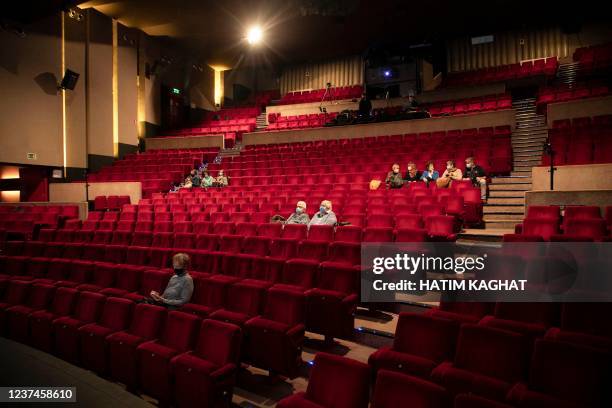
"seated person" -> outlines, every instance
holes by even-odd
[[[201,187],[205,188],[212,187],[214,182],[215,181],[213,177],[209,175],[210,174],[206,171],[204,171],[203,176],[201,182]]]
[[[407,182],[416,182],[421,180],[421,173],[418,171],[416,166],[414,162],[409,162],[407,166],[407,172],[403,180]]]
[[[393,189],[402,187],[404,182],[400,172],[400,165],[396,163],[392,165],[392,169],[387,175],[385,182],[388,188]]]
[[[201,185],[201,174],[194,169],[191,176],[192,178],[192,186],[195,187],[200,187]]]
[[[448,160],[447,163],[447,167],[445,171],[441,177],[436,180],[437,187],[442,188],[446,188],[451,186],[453,180],[461,180],[463,177],[461,169],[456,168],[454,160]]]
[[[192,179],[190,175],[186,177],[186,178],[182,184],[181,188],[191,188],[192,186]]]
[[[169,192],[170,193],[175,193],[179,191],[181,187],[181,185],[177,182],[175,182]]]
[[[337,222],[337,218],[335,214],[332,210],[332,205],[331,201],[327,200],[322,200],[319,210],[310,220],[308,226],[317,225],[327,225],[334,226]]]
[[[228,185],[228,177],[226,176],[225,175],[223,170],[219,170],[218,176],[216,177],[214,185],[218,186],[219,187],[224,187]]]
[[[169,309],[177,309],[189,302],[192,296],[194,288],[193,280],[187,270],[190,259],[188,255],[184,253],[176,253],[172,259],[174,274],[170,279],[165,290],[161,295],[155,291],[150,291],[150,298],[143,299],[143,302],[163,306]]]
[[[287,218],[277,214],[271,217],[270,221],[271,223],[294,224],[299,224],[308,225],[310,219],[306,211],[306,203],[303,201],[298,201],[297,203],[296,210]]]
[[[426,165],[426,170],[422,173],[421,180],[427,183],[428,186],[431,181],[435,181],[439,178],[439,174],[438,171],[434,169],[434,163],[430,160]]]
[[[481,191],[481,199],[486,201],[487,197],[487,187],[486,174],[483,168],[476,164],[473,157],[469,157],[465,159],[466,166],[466,170],[463,176],[466,179],[470,179],[472,183],[475,187],[479,187]]]

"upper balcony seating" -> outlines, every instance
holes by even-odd
[[[448,75],[444,82],[445,85],[452,86],[475,85],[494,82],[499,82],[539,75],[543,75],[550,77],[555,76],[558,66],[558,62],[557,57],[549,57],[512,64],[461,72],[453,72]]]
[[[554,87],[545,87],[540,89],[536,102],[536,106],[539,113],[545,113],[546,107],[549,103],[555,103],[609,95],[610,93],[609,87],[606,84],[596,81],[590,82],[580,82],[569,88],[565,85]]]
[[[360,98],[363,92],[363,87],[360,85],[351,85],[353,86],[331,87],[326,96],[326,89],[322,89],[290,92],[284,95],[280,100],[278,104],[281,105],[285,105],[302,103],[319,102],[325,97],[330,100],[339,100]]]
[[[574,52],[573,57],[574,61],[580,62],[580,74],[592,74],[607,70],[612,66],[612,42],[603,44],[579,48]]]

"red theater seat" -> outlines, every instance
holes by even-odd
[[[163,402],[171,401],[172,392],[170,380],[172,359],[177,355],[193,349],[200,319],[192,314],[176,311],[170,311],[167,316],[162,334],[159,339],[142,343],[136,349],[140,371],[139,376],[140,386],[144,392]]]
[[[106,338],[109,354],[108,365],[109,363],[110,376],[114,379],[132,387],[136,386],[137,382],[138,368],[136,354],[136,350],[137,346],[146,341],[157,338],[162,326],[166,311],[163,307],[144,304],[140,304],[135,307],[134,314],[129,329],[111,334]]]
[[[275,288],[270,288],[267,293],[265,306],[263,314],[253,318],[246,322],[245,329],[247,341],[246,352],[247,358],[253,365],[293,378],[298,375],[298,370],[301,364],[301,347],[304,336],[304,326],[305,296],[300,292]]]
[[[85,324],[96,322],[100,315],[104,303],[106,299],[104,295],[92,292],[81,292],[78,297],[77,302],[72,315],[61,317],[53,321],[53,336],[55,341],[54,346],[55,353],[62,358],[75,364],[78,360],[78,329]]]
[[[408,403],[410,407],[419,408],[445,407],[450,406],[451,399],[444,388],[434,383],[415,377],[408,375],[386,370],[382,370],[378,372],[372,400],[371,408],[394,408],[404,406]]]
[[[455,357],[453,361],[443,363],[432,371],[432,379],[447,389],[453,395],[465,392],[469,392],[503,402],[507,393],[515,383],[524,379],[527,363],[527,351],[525,339],[522,335],[508,331],[481,326],[465,324],[460,329]]]
[[[30,344],[35,347],[47,352],[51,352],[53,345],[53,328],[52,324],[54,320],[64,316],[68,316],[72,313],[79,293],[75,289],[62,287],[56,290],[52,303],[49,309],[41,310],[33,312],[29,317],[30,335]]]
[[[203,318],[206,317],[216,310],[223,308],[226,301],[226,295],[229,285],[228,281],[218,279],[200,278],[194,278],[194,294],[190,302],[183,306],[181,310],[187,312],[193,313]]]
[[[265,298],[266,287],[248,282],[244,281],[233,284],[229,287],[227,293],[227,299],[225,307],[212,313],[210,317],[214,319],[223,321],[235,324],[241,327],[251,318],[260,314]]]
[[[6,319],[7,329],[9,337],[23,343],[28,343],[29,339],[29,333],[28,318],[30,314],[36,311],[46,309],[50,304],[53,298],[56,288],[50,285],[39,283],[34,283],[30,289],[25,302],[9,307],[4,312],[4,299],[0,306],[2,310],[0,314],[6,314]],[[20,297],[20,293],[24,286],[23,282],[15,284],[20,289],[9,295],[6,299],[13,301]],[[16,283],[12,282],[7,285],[13,285]],[[5,302],[7,305],[12,303]],[[0,325],[0,329],[4,327]]]
[[[402,312],[399,317],[396,329],[394,341],[392,346],[384,346],[370,356],[368,362],[375,372],[382,369],[397,371],[424,378],[429,378],[431,372],[437,365],[445,360],[452,360],[454,356],[460,323],[454,321],[421,314]]]
[[[367,365],[350,359],[325,353],[316,353],[306,392],[299,392],[283,399],[276,406],[280,408],[296,408],[300,407],[319,408],[366,408],[368,404],[369,384],[369,370]]]
[[[84,367],[100,374],[107,374],[109,353],[106,341],[106,337],[114,333],[127,329],[130,321],[134,303],[126,299],[111,297],[106,299],[99,322],[86,324],[82,326],[78,329],[79,341],[78,351],[80,364]]]
[[[579,406],[600,407],[609,406],[612,401],[608,386],[612,377],[612,355],[603,351],[562,342],[558,342],[542,339],[536,341],[531,366],[528,383],[522,382],[515,385],[508,394],[508,399],[510,403],[518,407],[548,406],[552,407]]]
[[[229,405],[232,398],[233,387],[240,354],[241,333],[240,328],[234,325],[209,319],[202,322],[195,348],[192,352],[183,353],[171,360],[171,371],[174,381],[173,396],[174,403],[179,407],[190,407],[194,406],[211,407]]]

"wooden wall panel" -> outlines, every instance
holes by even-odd
[[[331,82],[333,86],[343,86],[359,84],[363,84],[363,59],[359,56],[353,56],[326,62],[320,62],[308,64],[302,64],[290,67],[284,70],[280,79],[280,84],[281,94],[285,94],[288,92],[325,88],[327,82]]]

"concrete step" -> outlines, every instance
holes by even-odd
[[[492,220],[490,221],[485,221],[485,230],[494,229],[498,230],[497,229],[507,230],[511,231],[507,233],[514,233],[514,229],[516,224],[521,222],[519,221],[512,221],[496,220]]]
[[[544,141],[542,140],[531,140],[527,141],[513,142],[512,143],[513,148],[522,147],[541,147]]]
[[[520,166],[538,166],[542,163],[540,158],[535,158],[528,160],[522,160],[522,158],[518,158],[513,161],[513,167]]]
[[[542,150],[535,150],[523,151],[519,149],[515,149],[513,153],[513,157],[516,158],[527,158],[527,157],[535,159],[540,159],[542,155]]]
[[[489,197],[487,201],[487,205],[519,205],[524,206],[525,201],[524,197]]]
[[[512,191],[496,190],[492,190],[490,191],[489,192],[489,198],[519,198],[524,199],[525,195],[525,191]]]
[[[514,169],[512,170],[519,172],[531,172],[533,166],[526,166],[520,165],[522,166],[514,166]]]
[[[525,208],[523,204],[512,206],[514,205],[492,205],[486,204],[483,208],[483,213],[486,214],[524,214]]]
[[[492,221],[502,221],[515,222],[520,222],[523,220],[524,216],[523,214],[487,214],[483,216],[483,220],[487,222]]]
[[[512,176],[524,176],[531,177],[532,173],[531,174],[531,170],[527,170],[529,171],[513,171],[509,174]]]
[[[526,191],[531,190],[532,185],[530,184],[532,183],[506,183],[504,184],[490,184],[489,186],[489,190],[494,190],[515,191]]]
[[[507,183],[516,184],[528,184],[532,183],[531,176],[526,176],[528,177],[495,177],[491,179],[492,183],[490,184],[509,184]]]

